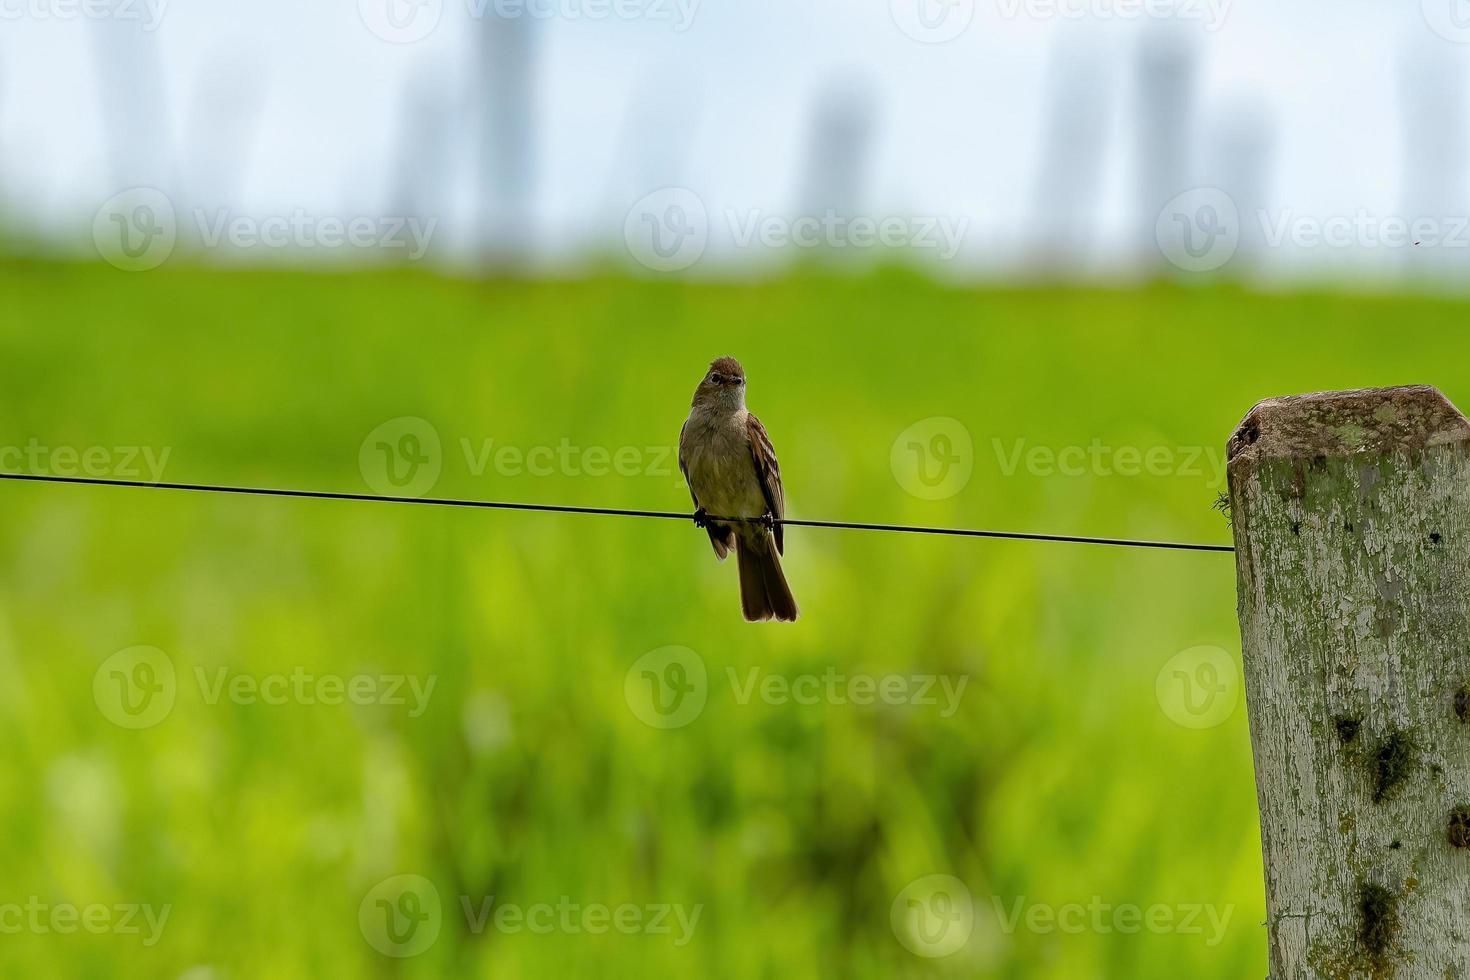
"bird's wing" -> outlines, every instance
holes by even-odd
[[[718,560],[723,561],[734,546],[733,529],[728,526],[718,526],[710,523],[705,527]],[[684,437],[688,424],[688,419],[681,429],[679,442],[678,463],[690,492],[696,511],[702,508],[689,476],[684,450]]]
[[[678,448],[678,465],[689,489],[694,504],[697,510],[700,505],[689,477],[687,463],[684,450],[684,437],[687,430],[688,420],[681,426]]]
[[[758,480],[770,513],[778,521],[784,517],[785,510],[784,493],[778,461],[768,434],[755,415],[747,413],[747,430],[750,449]],[[777,522],[773,530],[778,552],[784,553],[784,526]]]

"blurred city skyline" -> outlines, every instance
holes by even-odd
[[[180,248],[279,263],[342,251],[460,266],[520,264],[553,270],[609,254],[655,271],[738,272],[822,256],[869,262],[896,248],[945,275],[1098,278],[1157,268],[1255,277],[1424,278],[1452,284],[1470,264],[1465,139],[1470,23],[1449,0],[1389,8],[1357,2],[1249,5],[1222,0],[881,0],[850,7],[831,0],[531,0],[344,0],[315,8],[262,0],[246,9],[177,0],[0,0],[0,214],[19,240],[85,249],[105,229],[133,230],[141,248],[162,214],[171,214]]]

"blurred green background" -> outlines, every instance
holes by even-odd
[[[1227,713],[1196,726],[1159,694],[1175,656],[1204,645],[1240,660],[1230,556],[792,528],[785,562],[804,617],[791,627],[742,623],[733,566],[716,563],[701,532],[673,522],[4,483],[0,539],[0,726],[8,762],[0,771],[0,907],[76,905],[169,907],[161,931],[3,929],[0,970],[10,976],[369,977],[717,976],[726,977],[1242,978],[1266,973],[1263,885],[1245,709],[1235,673],[1218,675]],[[425,419],[442,442],[435,496],[684,510],[690,501],[669,456],[695,384],[713,356],[742,358],[751,400],[780,452],[792,517],[934,524],[1229,543],[1217,469],[1231,427],[1261,397],[1318,389],[1426,382],[1470,404],[1464,303],[1423,298],[1151,287],[1118,291],[952,289],[899,269],[848,280],[801,272],[756,285],[649,282],[610,276],[569,282],[465,282],[398,270],[333,275],[170,268],[139,277],[83,264],[0,264],[0,447],[103,448],[117,471],[129,446],[169,452],[162,479],[371,492],[359,454],[374,429],[401,416]],[[966,679],[959,707],[742,699],[733,680],[826,674]],[[433,678],[427,707],[211,699],[202,677]],[[625,680],[643,655],[671,645],[692,650],[708,672],[705,707],[679,728],[646,725]],[[664,906],[699,916],[690,933],[586,928],[473,928],[488,897],[495,905]],[[921,499],[891,451],[912,424],[951,417],[972,440],[969,482],[944,500]],[[110,721],[104,662],[136,645],[158,648],[176,671],[171,711],[136,730]],[[485,445],[636,449],[635,476],[556,464],[550,476],[474,461]],[[429,881],[440,903],[416,948],[382,946],[370,920],[400,874]],[[1096,446],[1156,454],[1154,474],[1011,464],[1016,450]],[[921,914],[969,905],[974,921],[953,951],[916,937],[903,910],[916,894]],[[1171,926],[1124,929],[1110,911],[1079,929],[1046,924],[1070,905],[1169,909]],[[390,893],[386,908],[408,914],[430,899]],[[938,897],[923,890],[933,874],[959,881]]]

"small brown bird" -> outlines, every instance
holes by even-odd
[[[679,463],[689,485],[696,509],[695,523],[707,530],[717,557],[723,561],[732,549],[737,553],[743,615],[747,621],[796,621],[799,610],[781,568],[780,554],[784,552],[783,527],[779,522],[785,511],[784,494],[777,458],[763,425],[745,406],[746,379],[741,365],[732,357],[715,359],[695,391],[690,415],[680,432]],[[710,515],[735,518],[765,518],[761,523],[726,523],[707,519]]]

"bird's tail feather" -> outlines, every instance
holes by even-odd
[[[795,621],[798,616],[798,607],[783,572],[778,554],[769,539],[762,543],[753,543],[741,536],[736,536],[736,545],[741,591],[742,610],[746,621]]]

